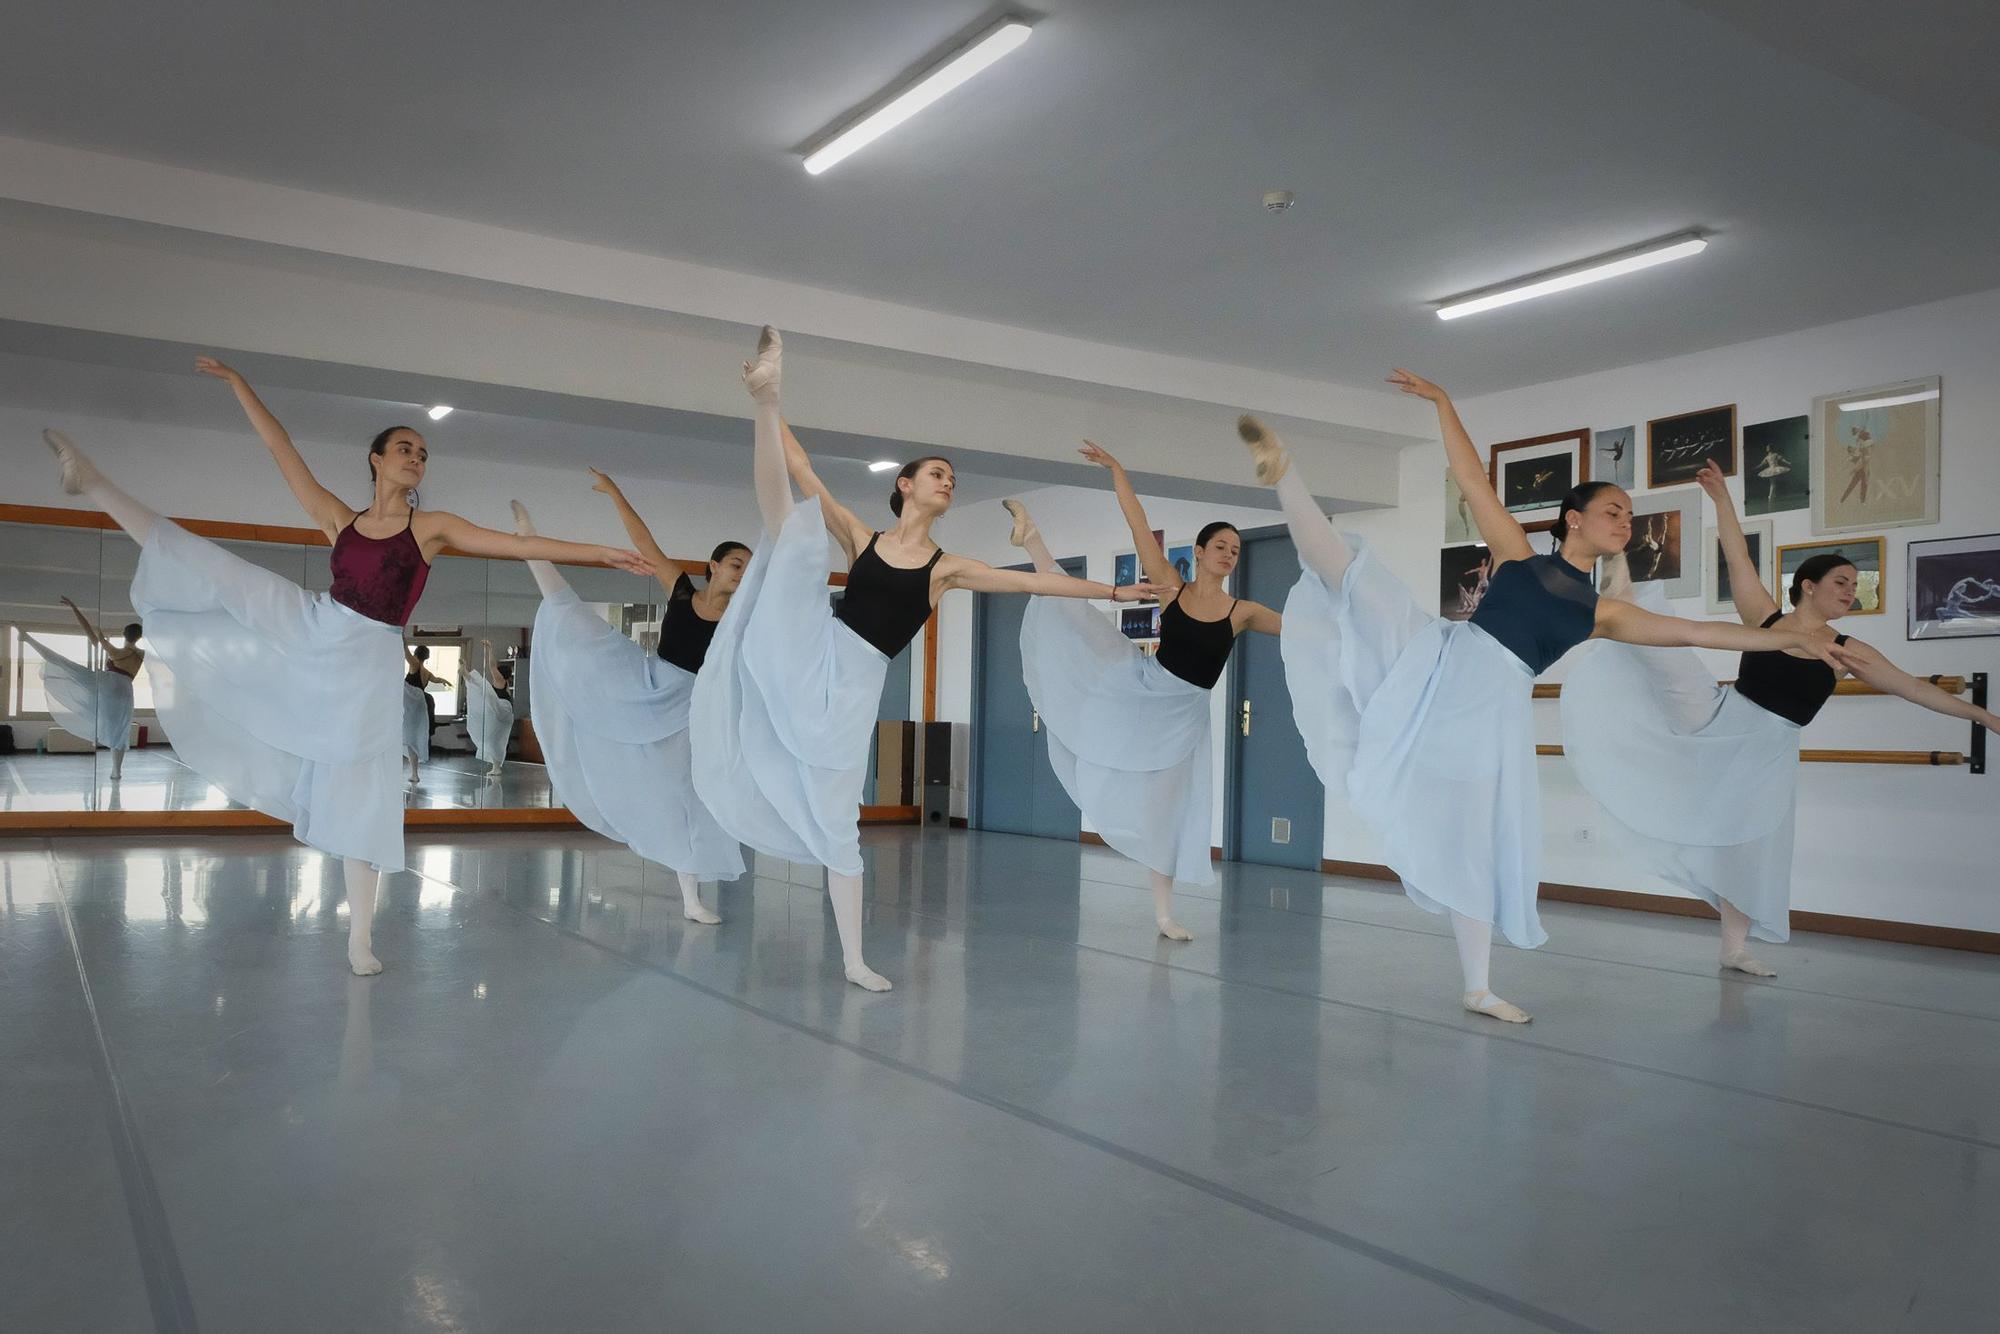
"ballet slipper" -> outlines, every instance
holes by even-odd
[[[1531,1015],[1487,991],[1476,993],[1465,993],[1462,998],[1463,1007],[1466,1011],[1514,1024],[1525,1024],[1531,1022]]]
[[[1019,500],[1009,499],[1002,501],[1003,506],[1012,517],[1013,524],[1009,539],[1011,544],[1017,547],[1024,548],[1039,536],[1038,528],[1029,515],[1024,505]]]
[[[886,992],[892,989],[892,983],[885,977],[862,964],[856,964],[845,967],[845,978],[851,983],[871,992]]]
[[[59,460],[61,471],[60,485],[66,494],[81,495],[98,479],[97,470],[65,434],[55,429],[45,429],[42,434],[45,443]]]
[[[1156,925],[1160,936],[1172,941],[1187,942],[1193,939],[1192,933],[1170,917],[1157,919]]]
[[[510,501],[515,524],[515,530],[518,535],[529,536],[537,536],[537,531],[524,505],[518,500]]]
[[[1722,970],[1735,971],[1751,976],[1767,978],[1777,976],[1776,972],[1750,955],[1747,949],[1738,949],[1722,956],[1718,965]]]
[[[1240,437],[1250,449],[1255,466],[1255,475],[1258,482],[1268,486],[1276,484],[1288,471],[1291,460],[1281,441],[1256,418],[1246,413],[1239,417],[1237,429]]]
[[[705,925],[719,925],[722,920],[718,914],[697,902],[683,904],[683,915],[686,920]]]
[[[760,403],[774,404],[778,401],[781,375],[782,340],[777,330],[767,324],[761,330],[756,361],[744,363],[743,377],[746,389],[754,400]]]

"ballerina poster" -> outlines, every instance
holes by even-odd
[[[1751,424],[1743,429],[1743,489],[1745,514],[1755,516],[1805,509],[1810,498],[1809,417],[1799,416]]]
[[[1939,449],[1940,379],[1928,377],[1816,397],[1810,419],[1810,477],[1813,532],[1824,534],[1937,523],[1939,519]]]
[[[2000,636],[2000,533],[1980,536],[1910,543],[1908,550],[1908,639]]]

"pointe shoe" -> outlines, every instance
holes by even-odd
[[[1252,454],[1257,482],[1268,486],[1276,484],[1288,472],[1290,459],[1281,441],[1253,415],[1247,413],[1240,416],[1237,424],[1238,434]]]
[[[781,374],[782,340],[777,330],[767,324],[761,330],[756,361],[744,363],[744,384],[752,399],[761,403],[774,403],[778,402]]]
[[[59,460],[61,471],[61,487],[66,494],[75,495],[83,494],[91,482],[97,479],[96,469],[65,434],[53,429],[46,429],[41,433],[45,443]]]
[[[1531,1022],[1531,1016],[1523,1010],[1501,999],[1488,991],[1479,993],[1465,993],[1462,998],[1464,1009],[1469,1012],[1512,1024],[1525,1024]]]
[[[1013,525],[1009,540],[1012,545],[1024,548],[1039,536],[1038,528],[1030,517],[1024,505],[1018,500],[1009,499],[1002,501],[1003,506],[1012,517]]]
[[[371,976],[379,974],[383,971],[383,965],[371,952],[365,951],[357,952],[350,948],[349,955],[350,970],[357,976]]]
[[[864,964],[846,966],[845,971],[846,979],[852,984],[872,992],[886,992],[892,989],[892,984],[887,978],[869,968]]]
[[[537,531],[524,505],[518,500],[512,500],[511,507],[515,523],[515,530],[518,535],[529,536],[537,535]]]
[[[1159,936],[1172,941],[1183,942],[1191,941],[1193,937],[1191,932],[1171,918],[1157,919],[1156,923]]]
[[[1722,970],[1740,972],[1750,976],[1763,978],[1776,977],[1776,972],[1750,955],[1746,948],[1722,956],[1718,965]]]

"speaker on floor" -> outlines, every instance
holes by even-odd
[[[920,800],[922,825],[927,828],[945,828],[949,826],[951,781],[951,725],[947,723],[930,722],[922,724],[923,778]]]

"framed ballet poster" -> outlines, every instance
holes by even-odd
[[[1444,539],[1447,544],[1460,544],[1478,540],[1479,534],[1471,516],[1469,505],[1453,473],[1447,468],[1445,472],[1445,532]]]
[[[1709,539],[1704,584],[1706,610],[1712,614],[1734,613],[1736,609],[1730,581],[1731,575],[1718,536]],[[1771,520],[1751,520],[1742,524],[1750,555],[1765,589],[1776,598],[1773,525]]]
[[[1908,544],[1907,600],[1908,640],[2000,636],[2000,533],[1970,537],[1912,542]]]
[[[1587,428],[1496,444],[1489,451],[1489,477],[1505,508],[1524,524],[1558,518],[1560,501],[1576,485],[1590,478],[1591,447]]]
[[[1195,544],[1191,541],[1163,545],[1169,564],[1183,583],[1193,582],[1195,578]]]
[[[1709,460],[1715,461],[1725,475],[1737,474],[1736,407],[1732,404],[1649,420],[1647,432],[1647,488],[1667,487],[1691,482]]]
[[[1809,444],[1812,532],[1823,535],[1939,522],[1941,380],[1933,376],[1815,397],[1809,419]]]
[[[1882,593],[1886,558],[1884,537],[1873,537],[1782,545],[1778,549],[1778,584],[1781,605],[1789,605],[1789,586],[1794,576],[1805,561],[1819,554],[1830,553],[1841,555],[1854,564],[1857,572],[1857,600],[1849,615],[1882,614]]]
[[[1742,432],[1742,443],[1744,512],[1752,516],[1806,509],[1810,495],[1809,418],[1804,415],[1746,425]]]
[[[1633,425],[1595,433],[1591,475],[1594,480],[1606,481],[1630,491],[1634,489],[1636,476],[1636,429]]]
[[[1634,500],[1632,536],[1625,549],[1629,575],[1633,583],[1662,582],[1668,598],[1694,597],[1701,591],[1700,555],[1702,549],[1702,492],[1689,488],[1656,496],[1642,496]]]
[[[1445,547],[1439,552],[1439,611],[1445,619],[1457,621],[1469,620],[1485,593],[1491,570],[1490,554],[1486,545],[1477,542]]]
[[[1155,604],[1126,605],[1119,609],[1119,630],[1128,639],[1141,640],[1156,639],[1159,633],[1158,622],[1160,608]]]

